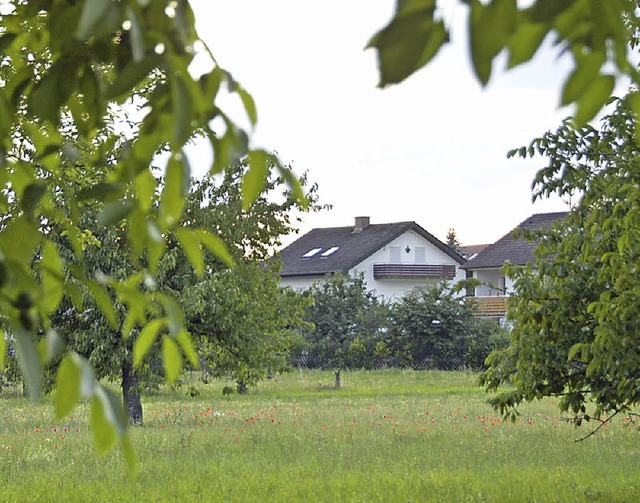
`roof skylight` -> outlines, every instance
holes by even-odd
[[[327,257],[331,255],[336,252],[339,248],[340,247],[334,246],[324,251],[321,256],[323,257]]]
[[[322,248],[313,248],[307,252],[301,257],[305,258],[309,258],[312,257],[322,250]]]

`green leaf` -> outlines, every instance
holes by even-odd
[[[153,54],[145,55],[144,59],[138,62],[134,61],[129,62],[117,75],[113,83],[107,89],[104,96],[108,99],[124,98],[130,94],[131,90],[138,86],[150,73],[154,68],[158,67],[162,60],[160,56]]]
[[[606,55],[604,51],[595,51],[584,57],[576,57],[577,65],[575,69],[566,81],[564,85],[561,100],[561,106],[578,101],[586,91],[599,74],[602,67],[606,60]]]
[[[82,291],[75,285],[71,283],[65,283],[65,289],[68,296],[73,305],[77,310],[82,311],[84,302],[83,303],[83,298]]]
[[[424,6],[416,6],[412,9],[402,8],[400,1],[397,13],[392,21],[369,41],[367,48],[375,48],[378,52],[378,62],[380,74],[379,86],[383,87],[389,84],[398,83],[429,62],[449,39],[448,33],[442,21],[434,19],[434,10],[428,1]]]
[[[26,382],[30,397],[36,400],[40,397],[42,374],[43,368],[41,360],[35,344],[30,335],[20,327],[12,326],[12,334],[14,338],[18,362],[23,376]]]
[[[4,138],[9,135],[13,123],[14,107],[10,105],[4,96],[4,93],[0,93],[0,137]]]
[[[135,179],[135,186],[136,198],[140,207],[144,212],[148,212],[151,208],[155,200],[155,196],[158,183],[157,179],[152,174],[150,170],[144,169]]]
[[[160,202],[159,215],[159,224],[162,230],[166,230],[174,226],[179,220],[182,214],[190,184],[190,167],[184,154],[173,154],[170,159],[167,166],[162,194]]]
[[[296,177],[292,170],[285,166],[283,166],[278,162],[276,162],[277,169],[284,180],[290,188],[292,192],[292,198],[305,210],[309,208],[309,200],[304,193],[300,179]]]
[[[134,474],[137,464],[137,459],[136,455],[135,450],[131,444],[130,439],[128,434],[126,434],[121,437],[121,451],[123,455],[129,474]]]
[[[175,149],[181,148],[187,141],[193,132],[192,123],[193,115],[194,111],[193,106],[193,100],[186,83],[183,81],[188,77],[176,72],[171,80],[171,87],[173,107],[173,123],[174,127],[173,144]]]
[[[248,159],[249,165],[249,169],[244,176],[242,182],[243,204],[243,210],[248,210],[262,192],[265,186],[269,172],[270,161],[274,157],[262,150],[254,150],[249,153]]]
[[[176,339],[182,349],[183,352],[191,364],[197,369],[199,365],[199,361],[196,353],[190,336],[186,329],[182,329],[177,335]]]
[[[139,256],[143,254],[145,245],[148,237],[147,232],[147,222],[145,214],[138,206],[129,214],[128,221],[128,229],[127,227],[129,241],[134,252]]]
[[[575,0],[537,0],[535,4],[529,9],[529,14],[532,20],[537,23],[548,23],[552,22],[568,8],[572,6],[575,2]]]
[[[249,118],[251,123],[254,128],[257,122],[257,111],[255,103],[253,97],[243,88],[237,85],[236,90],[241,100]]]
[[[584,345],[583,343],[576,343],[570,348],[567,359],[570,361],[575,359],[576,355],[580,352],[581,352]]]
[[[636,117],[640,117],[640,92],[636,91],[632,91],[627,95],[627,99]],[[635,120],[635,138],[637,142],[640,142],[640,120]]]
[[[167,326],[167,318],[161,318],[150,321],[141,331],[134,344],[133,351],[133,362],[134,368],[137,368],[141,363],[144,358],[155,342],[161,330]]]
[[[136,205],[131,201],[118,201],[106,205],[99,215],[97,221],[99,226],[107,227],[119,222],[128,216]]]
[[[63,262],[58,252],[57,246],[50,241],[46,241],[42,253],[42,259],[40,264],[40,268],[42,272],[42,279],[43,295],[40,300],[39,304],[44,311],[49,314],[55,311],[62,300],[65,280]]]
[[[73,409],[80,397],[81,373],[80,367],[74,357],[75,353],[69,352],[61,362],[57,375],[55,391],[53,399],[56,419],[59,420],[68,415]]]
[[[575,120],[578,125],[582,125],[593,119],[596,115],[609,100],[613,91],[615,84],[615,78],[611,75],[600,75],[594,79],[583,93],[578,103],[578,109],[575,116]]]
[[[129,6],[126,10],[127,18],[131,24],[129,31],[130,37],[129,37],[134,63],[139,63],[143,61],[145,54],[144,35],[139,23],[135,10]]]
[[[147,225],[149,240],[147,244],[148,258],[149,268],[152,274],[156,273],[159,261],[163,254],[165,249],[165,244],[163,239],[156,239],[156,236],[163,236],[154,222],[148,222]]]
[[[86,0],[75,34],[76,38],[83,41],[87,40],[93,36],[97,37],[110,31],[114,16],[119,18],[119,5],[115,2],[111,0]]]
[[[14,261],[24,265],[30,264],[36,250],[41,241],[42,237],[35,223],[29,222],[21,216],[12,220],[10,224],[0,232],[0,249],[4,255],[5,259],[9,261]]]
[[[104,397],[104,391],[101,387],[101,393],[94,396],[91,401],[90,418],[90,423],[93,433],[96,447],[99,453],[104,454],[112,448],[116,438],[116,430],[115,426],[107,417],[107,410],[108,405],[106,397]]]
[[[123,192],[124,188],[122,183],[105,182],[97,184],[90,188],[81,190],[77,192],[77,198],[79,201],[94,200],[105,201],[112,198],[121,196]]]
[[[246,132],[236,127],[234,123],[224,117],[226,128],[225,134],[221,138],[217,138],[214,132],[210,132],[209,136],[214,152],[214,161],[212,166],[211,173],[218,173],[235,164],[248,153],[249,139]]]
[[[230,267],[234,265],[234,261],[233,258],[229,252],[226,245],[222,239],[203,229],[200,229],[194,232],[196,232],[202,244],[218,258],[224,263]]]
[[[161,303],[168,320],[168,328],[170,333],[175,337],[184,327],[184,316],[180,304],[172,296],[160,294],[156,297]]]
[[[548,26],[543,24],[525,23],[521,23],[511,38],[508,45],[509,53],[508,68],[513,68],[530,60],[540,47],[549,30]]]
[[[9,97],[12,105],[17,108],[24,96],[25,91],[29,84],[33,82],[34,77],[33,68],[29,67],[24,67],[17,70],[16,73],[6,85],[7,96]],[[7,119],[9,119],[15,110],[12,108]]]
[[[50,363],[53,360],[65,349],[65,341],[58,335],[57,330],[49,329],[46,334],[38,343],[38,350],[40,355],[41,361],[46,364]]]
[[[60,58],[51,66],[47,72],[34,87],[29,96],[28,101],[28,108],[30,112],[37,116],[50,121],[52,125],[57,125],[60,120],[60,108],[67,102],[74,88],[76,74],[78,70],[79,60],[76,56],[71,55],[65,58]]]
[[[81,116],[81,120],[84,121],[87,127],[92,129],[98,127],[104,112],[102,83],[97,70],[86,64],[83,70],[83,74],[80,83],[80,91],[83,96],[83,104],[86,112]],[[88,136],[92,133],[86,133]]]
[[[113,304],[113,300],[106,289],[100,284],[94,281],[86,281],[86,285],[94,299],[110,325],[114,329],[118,330],[118,322],[116,313]]]
[[[192,229],[181,227],[174,230],[174,232],[184,252],[199,278],[204,274],[204,260],[198,236]]]
[[[171,384],[175,382],[181,372],[182,362],[178,346],[173,338],[167,335],[164,335],[162,341],[163,363],[165,371],[167,383]]]
[[[35,211],[39,203],[46,191],[46,184],[40,181],[29,184],[25,189],[22,196],[21,205],[25,215],[28,220],[33,221],[35,217]]]
[[[127,430],[128,421],[128,417],[124,407],[121,395],[110,389],[99,386],[97,391],[104,391],[104,395],[106,396],[106,402],[108,406],[105,409],[108,419],[115,425],[117,433],[121,436],[124,436]]]
[[[474,71],[478,79],[483,85],[487,84],[490,78],[493,58],[504,48],[515,30],[518,11],[516,0],[492,0],[489,4],[485,5],[478,0],[470,0],[471,7],[468,29],[469,33],[470,49]]]

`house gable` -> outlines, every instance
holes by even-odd
[[[330,273],[341,272],[345,274],[408,231],[414,232],[455,262],[462,265],[465,259],[414,222],[409,221],[386,224],[374,224],[345,227],[315,228],[279,252],[283,267],[280,273],[281,277],[312,276],[323,276]]]
[[[404,222],[370,225],[367,217],[358,217],[354,227],[338,227],[312,230],[281,251],[280,256],[282,262],[281,283],[296,289],[304,289],[328,274],[340,272],[344,274],[363,273],[368,288],[387,298],[399,297],[413,287],[426,285],[433,281],[441,280],[456,281],[464,278],[464,273],[459,267],[466,259],[414,222]]]

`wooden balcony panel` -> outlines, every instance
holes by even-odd
[[[453,279],[456,274],[456,269],[455,265],[443,264],[400,264],[385,263],[381,264],[374,264],[373,269],[374,279],[378,280],[387,279]]]
[[[473,303],[477,308],[479,316],[504,316],[507,311],[507,296],[495,296],[493,297],[467,297],[467,302]]]

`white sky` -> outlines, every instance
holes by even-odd
[[[443,241],[449,228],[454,228],[462,244],[492,243],[532,213],[567,210],[567,205],[558,200],[541,201],[532,206],[530,184],[537,169],[543,166],[544,160],[507,159],[505,153],[556,127],[569,110],[557,110],[562,80],[568,65],[550,52],[521,69],[501,74],[495,70],[487,90],[482,90],[472,74],[462,28],[455,29],[452,42],[442,50],[436,61],[401,84],[382,90],[377,88],[377,69],[374,50],[363,51],[370,37],[390,19],[396,0],[192,0],[199,33],[223,68],[227,69],[254,96],[258,109],[258,123],[252,144],[278,153],[283,162],[290,163],[298,174],[308,170],[310,181],[319,183],[320,202],[334,205],[332,210],[306,215],[301,233],[316,227],[351,225],[355,216],[370,216],[373,223],[413,220]],[[465,10],[457,0],[444,2],[446,18],[464,28]],[[207,169],[206,161],[194,160],[194,171]]]

